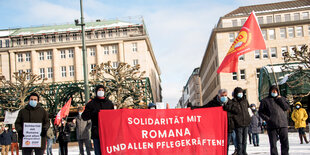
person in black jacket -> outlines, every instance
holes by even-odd
[[[70,142],[70,127],[68,122],[64,119],[63,118],[60,124],[59,123],[58,132],[59,132],[58,137],[59,147],[60,151],[60,155],[68,155],[68,142]]]
[[[232,100],[233,104],[238,110],[237,114],[235,116],[235,128],[237,140],[237,154],[240,155],[247,155],[246,149],[247,145],[247,142],[248,128],[250,124],[251,119],[250,118],[249,111],[248,113],[249,104],[246,98],[245,97],[243,89],[239,87],[236,87],[234,90],[234,99]]]
[[[228,131],[227,149],[227,153],[228,155],[229,143],[231,139],[231,135],[235,127],[234,118],[238,111],[237,107],[233,105],[232,101],[227,97],[227,90],[225,89],[221,89],[217,92],[219,93],[209,102],[205,105],[201,107],[193,107],[196,108],[205,108],[214,107],[218,107],[222,106],[223,108],[227,113]]]
[[[83,113],[82,114],[82,119],[86,121],[91,119],[92,124],[91,131],[91,138],[92,138],[94,143],[94,147],[95,155],[101,155],[100,144],[99,138],[98,123],[98,114],[100,110],[105,109],[114,109],[114,105],[113,104],[109,99],[104,97],[105,91],[105,89],[103,85],[98,85],[95,90],[97,96],[88,103],[87,104]]]
[[[265,120],[267,124],[267,130],[269,139],[270,147],[270,154],[272,155],[276,155],[278,154],[277,147],[277,140],[278,136],[280,138],[281,148],[281,154],[284,155],[288,155],[289,148],[288,133],[288,125],[287,112],[286,112],[290,107],[288,101],[283,97],[279,95],[279,91],[277,87],[275,86],[271,86],[269,92],[269,96],[263,99],[259,107],[259,111],[258,112],[261,117],[261,118]]]

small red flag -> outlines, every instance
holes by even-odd
[[[70,98],[67,102],[58,113],[56,116],[54,123],[55,125],[59,125],[62,118],[66,118],[64,117],[68,116],[71,104],[72,98]]]
[[[254,50],[261,50],[266,49],[266,47],[264,39],[262,35],[261,30],[258,23],[254,12],[252,12],[243,26],[239,32],[239,33],[235,40],[231,46],[227,54],[219,67],[217,71],[218,75],[221,72],[228,73],[237,72],[238,70],[238,60],[239,56]]]

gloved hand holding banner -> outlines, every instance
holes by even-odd
[[[99,130],[101,150],[101,154],[122,154],[130,155],[130,154],[165,155],[170,154],[187,155],[204,155],[208,154],[227,155],[227,114],[221,107],[217,107],[213,108],[204,108],[192,110],[188,109],[159,109],[155,110],[147,109],[132,109],[110,110],[101,110],[99,113]]]

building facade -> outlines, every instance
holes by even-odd
[[[294,1],[290,1],[258,5],[240,7],[220,18],[216,28],[213,29],[209,39],[201,65],[199,74],[201,78],[202,88],[202,100],[204,105],[213,98],[221,88],[226,88],[229,92],[230,97],[231,93],[236,86],[241,87],[246,90],[247,98],[250,104],[259,104],[258,97],[258,81],[260,69],[263,66],[271,64],[278,64],[284,62],[282,54],[287,51],[293,54],[293,48],[299,49],[304,44],[309,45],[310,39],[310,20],[309,16],[310,10],[310,1],[306,0],[298,0]],[[253,51],[239,57],[238,72],[234,73],[223,73],[217,74],[217,69],[222,62],[239,31],[249,15],[254,9],[259,23],[268,49]]]
[[[187,82],[185,86],[183,87],[182,96],[180,99],[178,105],[179,103],[180,107],[185,108],[189,105],[189,103],[193,106],[202,106],[201,95],[201,86],[199,74],[199,68],[195,68],[192,73]]]
[[[47,82],[56,83],[70,81],[74,82],[83,80],[83,63],[81,37],[81,28],[72,24],[66,24],[62,25],[58,25],[22,28],[0,30],[0,74],[11,80],[14,72],[30,72],[39,75],[43,78],[47,78]],[[96,65],[110,61],[113,67],[117,67],[119,62],[125,62],[131,65],[141,64],[140,71],[146,71],[145,77],[149,78],[151,85],[153,97],[155,102],[159,102],[162,100],[161,91],[161,85],[160,72],[148,34],[142,20],[139,22],[130,22],[118,20],[97,20],[94,22],[87,22],[85,28],[85,37],[87,56],[88,71],[91,72]]]

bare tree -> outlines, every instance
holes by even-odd
[[[307,45],[303,45],[299,51],[296,47],[293,49],[293,53],[287,52],[284,53],[284,64],[281,69],[285,72],[289,73],[289,77],[294,77],[294,79],[287,82],[286,83],[290,88],[294,88],[305,85],[310,85],[310,53]],[[305,94],[294,94],[293,97],[302,97],[310,95],[310,92],[309,92]]]
[[[145,71],[140,72],[140,65],[130,66],[129,64],[122,62],[118,63],[117,67],[113,67],[110,62],[100,64],[95,67],[91,74],[93,78],[93,84],[97,84],[99,80],[100,81],[104,81],[103,85],[105,86],[109,95],[109,99],[119,108],[131,107],[140,108],[145,108],[147,105],[147,103],[142,101],[146,99],[145,93],[147,93],[145,89],[144,85],[142,81]]]
[[[25,106],[24,100],[25,100],[27,96],[34,92],[36,92],[39,94],[41,94],[48,89],[48,86],[44,83],[46,79],[34,74],[30,73],[23,72],[21,73],[15,72],[12,76],[14,80],[13,81],[9,80],[6,80],[4,76],[0,77],[0,84],[2,88],[1,91],[2,91],[0,96],[1,100],[1,107],[4,109],[12,110],[19,109],[24,106]]]

